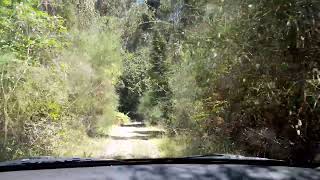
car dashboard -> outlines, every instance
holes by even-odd
[[[0,180],[77,180],[135,180],[139,179],[158,180],[186,180],[191,179],[208,180],[210,179],[221,180],[246,179],[281,180],[295,179],[300,180],[320,180],[320,171],[314,169],[279,166],[267,166],[245,165],[235,165],[229,164],[225,165],[221,164],[206,165],[194,164],[149,164],[147,165],[123,165],[94,167],[73,168],[55,169],[33,170],[20,171],[0,172]]]

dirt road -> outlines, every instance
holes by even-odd
[[[156,158],[160,157],[160,153],[158,147],[154,144],[153,140],[160,138],[164,135],[164,131],[158,128],[152,127],[147,127],[142,123],[129,123],[129,124],[113,127],[109,134],[110,141],[107,143],[103,157],[106,158],[120,158],[124,159],[133,158]]]

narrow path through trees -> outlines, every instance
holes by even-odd
[[[162,138],[164,134],[164,131],[158,128],[154,127],[148,127],[142,123],[131,123],[120,126],[116,126],[112,128],[109,134],[110,141],[109,141],[105,148],[105,151],[102,158],[119,158],[123,159],[134,158],[160,158],[160,152],[157,146],[153,142],[152,140]]]

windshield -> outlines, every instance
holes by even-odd
[[[284,160],[292,162],[313,162],[320,159],[320,1],[316,0],[130,0],[0,0],[0,161],[42,156],[114,159],[181,157],[196,155],[228,154]]]

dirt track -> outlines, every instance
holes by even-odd
[[[124,159],[133,158],[156,158],[160,157],[160,153],[158,147],[154,144],[152,140],[160,138],[164,135],[164,132],[158,128],[152,127],[147,127],[142,123],[131,123],[121,126],[117,126],[112,129],[109,134],[110,140],[106,146],[105,151],[103,155],[104,158],[120,158]]]

